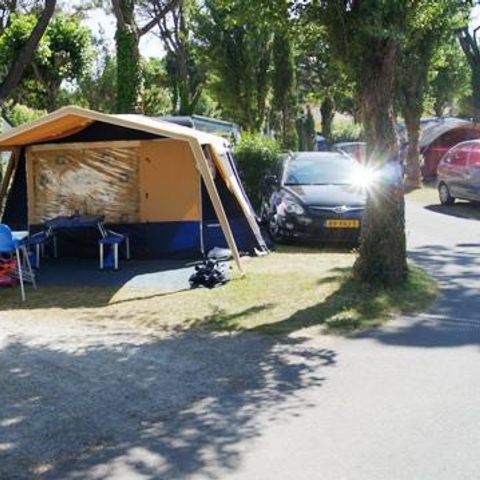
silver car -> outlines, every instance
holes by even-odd
[[[470,140],[458,144],[446,153],[439,163],[438,168],[438,189],[440,201],[443,205],[452,205],[457,198],[472,201],[480,201],[480,140]]]

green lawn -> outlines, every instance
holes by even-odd
[[[72,289],[40,287],[37,291],[28,290],[28,303],[20,303],[17,289],[0,291],[2,306],[11,315],[38,319],[47,318],[54,321],[77,320],[107,324],[113,322],[124,322],[133,327],[161,330],[199,328],[226,330],[253,330],[268,333],[289,333],[306,328],[336,330],[350,330],[378,326],[399,313],[419,311],[427,308],[437,296],[436,283],[420,269],[412,267],[409,283],[402,289],[390,290],[365,288],[355,283],[349,275],[355,258],[352,252],[285,247],[266,257],[246,260],[247,275],[242,278],[235,274],[233,281],[221,288],[213,290],[202,289],[172,293],[149,290],[136,291],[127,289],[97,288]]]

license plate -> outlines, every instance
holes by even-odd
[[[332,219],[326,221],[325,226],[328,228],[350,228],[354,229],[360,227],[360,221],[358,220],[342,220]]]

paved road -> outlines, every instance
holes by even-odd
[[[162,339],[139,336],[121,328],[101,327],[87,321],[52,326],[43,318],[34,334],[30,323],[2,321],[9,334],[0,332],[0,478],[91,479],[208,479],[435,480],[480,479],[480,222],[430,212],[412,204],[407,208],[410,255],[431,270],[442,282],[443,296],[430,313],[393,322],[385,328],[351,338],[325,337],[307,340],[298,335],[287,343],[256,335],[211,335],[192,332]]]

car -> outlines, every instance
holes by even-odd
[[[346,154],[350,156],[362,164],[365,163],[366,158],[367,154],[366,149],[366,142],[340,142],[342,143],[337,143],[333,145],[333,150],[342,153]]]
[[[346,155],[334,152],[302,152],[292,153],[281,159],[272,172],[264,177],[262,196],[261,220],[274,242],[293,240],[358,243],[363,215],[366,201],[366,192],[357,181],[362,178],[360,169],[364,168],[357,161]]]
[[[480,202],[480,140],[470,140],[458,144],[449,150],[442,158],[438,167],[438,174],[437,183],[440,202],[444,205],[451,205],[458,199]]]

